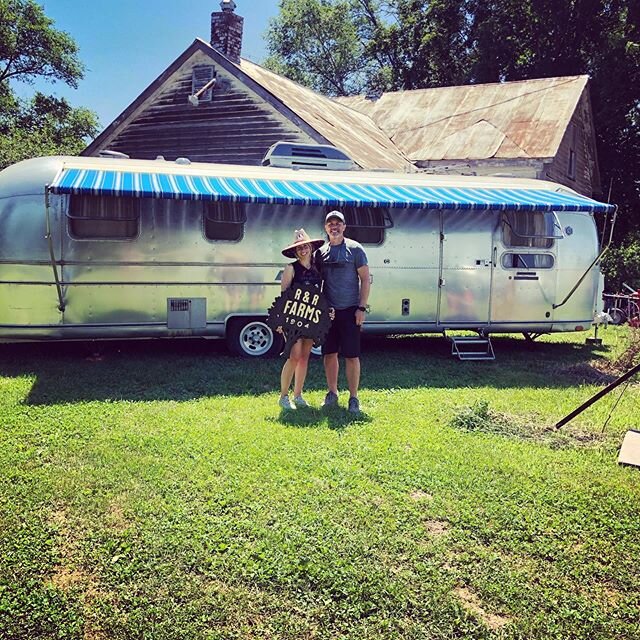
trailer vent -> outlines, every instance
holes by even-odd
[[[167,327],[171,330],[188,330],[190,334],[195,330],[204,330],[206,327],[206,298],[169,298],[167,301]]]
[[[355,164],[345,153],[333,146],[327,145],[307,145],[295,143],[279,142],[271,146],[262,160],[262,165],[274,167],[337,170],[351,170],[355,168]]]

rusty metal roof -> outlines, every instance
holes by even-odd
[[[582,75],[490,84],[447,87],[384,93],[377,101],[360,96],[339,98],[335,101],[368,115],[413,162],[432,160],[477,160],[493,158],[551,158],[555,156],[569,123],[588,82],[588,76]]]
[[[413,171],[413,166],[399,149],[369,116],[313,91],[243,58],[238,68],[272,95],[331,144],[343,150],[363,169],[373,169],[382,168],[397,171]]]

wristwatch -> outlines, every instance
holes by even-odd
[[[359,306],[356,308],[360,311],[367,313],[369,313],[369,307],[367,306]]]

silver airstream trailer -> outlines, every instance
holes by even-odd
[[[182,158],[175,162],[83,157],[43,157],[21,162],[0,172],[0,341],[188,336],[225,337],[235,352],[256,357],[277,352],[281,347],[264,321],[266,311],[279,291],[279,281],[284,262],[280,249],[289,243],[293,229],[303,226],[312,235],[321,234],[325,212],[338,207],[347,216],[347,234],[363,244],[368,254],[373,282],[365,331],[386,334],[437,332],[469,328],[484,336],[498,332],[543,333],[589,329],[592,322],[599,281],[599,244],[593,214],[607,214],[613,207],[593,201],[559,185],[536,180],[278,168],[192,163]]]

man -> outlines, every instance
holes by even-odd
[[[360,413],[358,394],[360,378],[360,332],[365,319],[370,288],[369,268],[365,251],[359,243],[344,236],[346,228],[345,219],[340,211],[330,211],[325,218],[325,230],[329,240],[318,249],[316,257],[317,265],[321,268],[324,281],[323,290],[330,304],[335,310],[335,316],[322,349],[328,390],[322,407],[330,407],[338,404],[338,382],[339,364],[338,355],[342,354],[346,363],[346,376],[350,394],[348,410],[353,413]]]

